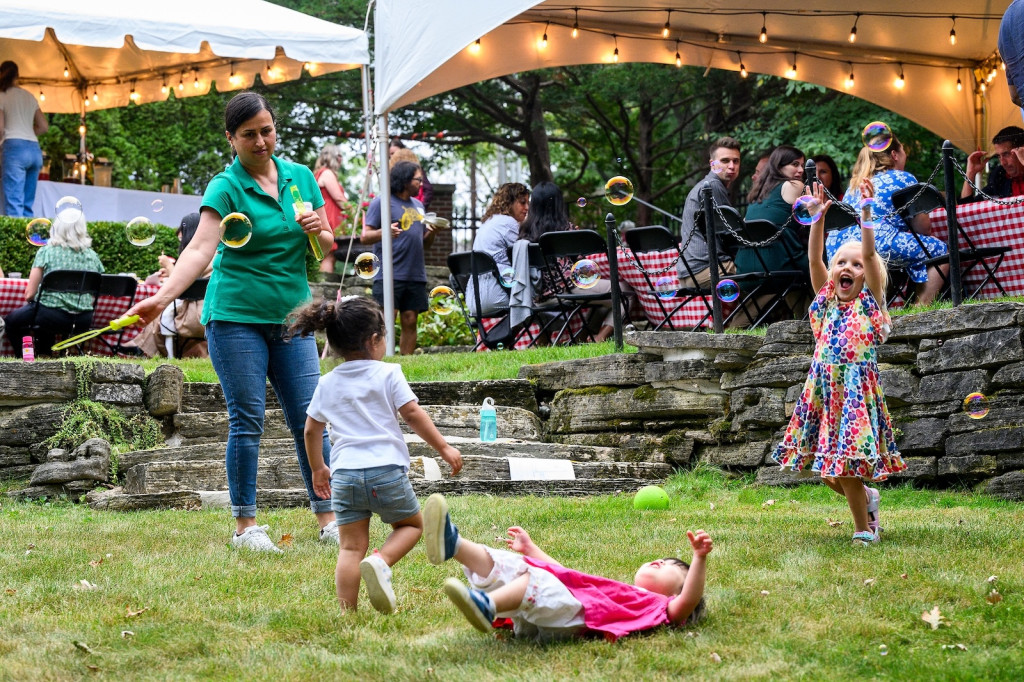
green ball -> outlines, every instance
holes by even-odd
[[[664,510],[669,508],[669,497],[665,490],[658,486],[654,485],[649,485],[638,490],[634,497],[633,503],[634,509],[647,510]]]

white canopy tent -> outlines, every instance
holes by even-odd
[[[418,0],[378,0],[375,21],[375,103],[380,139],[387,139],[386,113],[426,97],[469,84],[511,73],[566,65],[647,62],[716,68],[751,74],[760,73],[789,77],[853,94],[905,116],[967,151],[986,147],[993,133],[1006,125],[1021,124],[1021,113],[1010,101],[996,50],[999,22],[1010,0],[984,0],[968,4],[958,0],[861,0],[846,9],[820,9],[803,0],[775,0],[759,7],[740,0],[582,0],[572,3],[549,0],[510,0],[468,3],[463,0],[434,0],[426,13]],[[385,300],[389,303],[390,237],[384,231]],[[387,151],[381,150],[381,166],[386,168]],[[382,195],[387,193],[387,178],[382,178]],[[394,315],[386,304],[387,320]]]
[[[21,85],[38,96],[43,112],[76,113],[166,99],[172,88],[177,98],[207,94],[214,81],[219,92],[249,88],[258,72],[266,84],[298,79],[304,68],[314,76],[369,64],[368,39],[364,31],[327,22],[262,0],[233,0],[226,2],[191,0],[125,2],[121,0],[0,0],[0,59],[18,62]]]

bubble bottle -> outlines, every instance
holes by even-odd
[[[306,205],[296,185],[291,185],[290,190],[293,199],[296,221]],[[313,255],[318,262],[323,260],[325,256],[322,249],[317,236],[311,234],[307,234],[309,242]]]
[[[496,409],[492,398],[488,397],[484,399],[480,412],[480,442],[492,442],[496,441],[497,435]]]
[[[34,347],[32,335],[23,337],[22,357],[24,362],[34,362],[35,360]]]

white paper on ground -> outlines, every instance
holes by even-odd
[[[511,481],[537,480],[575,480],[574,468],[571,461],[558,459],[525,458],[517,458],[509,457],[508,461]]]
[[[440,468],[438,464],[434,458],[423,456],[422,460],[425,480],[441,480],[442,476]]]

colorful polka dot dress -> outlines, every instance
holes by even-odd
[[[816,346],[809,374],[782,441],[773,453],[773,459],[782,466],[807,475],[816,473],[823,477],[858,477],[868,481],[880,481],[906,468],[897,448],[891,422],[879,381],[877,349],[888,329],[889,318],[866,288],[852,301],[843,304],[836,296],[834,282],[829,278],[811,305],[809,315]]]

